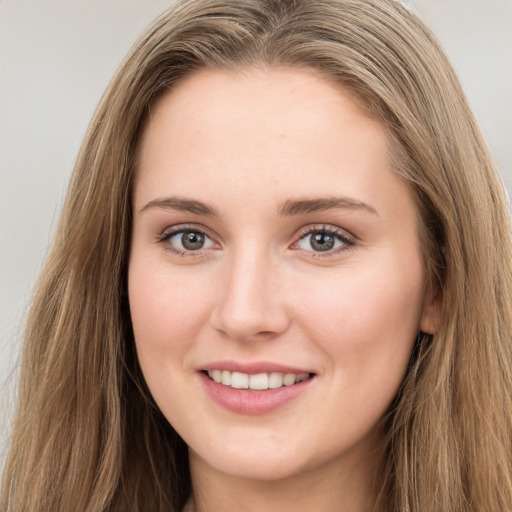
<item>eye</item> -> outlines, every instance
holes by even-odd
[[[294,248],[300,249],[306,251],[318,253],[335,253],[352,247],[355,243],[354,239],[349,237],[349,236],[340,230],[329,226],[325,226],[321,228],[308,229],[294,245]]]
[[[203,250],[217,247],[217,244],[205,233],[197,229],[189,229],[179,228],[168,231],[161,237],[160,241],[165,244],[167,249],[180,255],[186,255],[186,253],[199,252]]]

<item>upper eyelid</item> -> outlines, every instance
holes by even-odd
[[[330,224],[315,224],[311,225],[307,225],[301,228],[297,231],[296,238],[297,241],[309,234],[316,232],[321,232],[323,231],[340,236],[340,237],[348,239],[354,243],[357,241],[357,237],[347,230]]]
[[[216,241],[219,237],[213,234],[211,230],[200,224],[189,224],[185,223],[166,227],[161,233],[162,234],[158,235],[159,239],[163,240],[181,232],[192,231],[200,232],[201,233]]]

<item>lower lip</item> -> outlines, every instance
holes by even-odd
[[[291,386],[285,386],[276,389],[258,390],[243,390],[237,389],[217,383],[203,373],[199,374],[209,396],[218,404],[228,410],[239,414],[254,415],[269,413],[282,407],[305,391],[314,379],[310,377],[306,380]]]

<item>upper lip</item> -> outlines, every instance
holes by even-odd
[[[267,373],[278,372],[288,374],[294,374],[315,373],[306,368],[301,368],[275,362],[263,361],[245,362],[230,360],[221,360],[212,362],[200,367],[199,370],[203,371],[220,370],[225,370],[233,372],[238,372],[252,375],[262,373]]]

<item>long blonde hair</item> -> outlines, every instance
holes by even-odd
[[[152,100],[195,69],[206,67],[242,69],[248,66],[286,66],[316,69],[324,77],[356,92],[388,129],[395,148],[395,169],[409,185],[419,212],[423,250],[431,285],[440,289],[437,333],[419,336],[406,380],[383,422],[387,432],[382,480],[378,483],[376,509],[417,512],[512,511],[512,250],[508,207],[501,182],[455,74],[433,35],[409,10],[394,0],[185,0],[158,19],[138,41],[109,86],[94,117],[80,152],[50,255],[36,289],[26,331],[18,406],[4,477],[0,507],[3,512],[112,511],[179,511],[191,490],[186,446],[157,409],[144,383],[135,356],[126,289],[126,274],[131,222],[131,186],[138,135]]]

